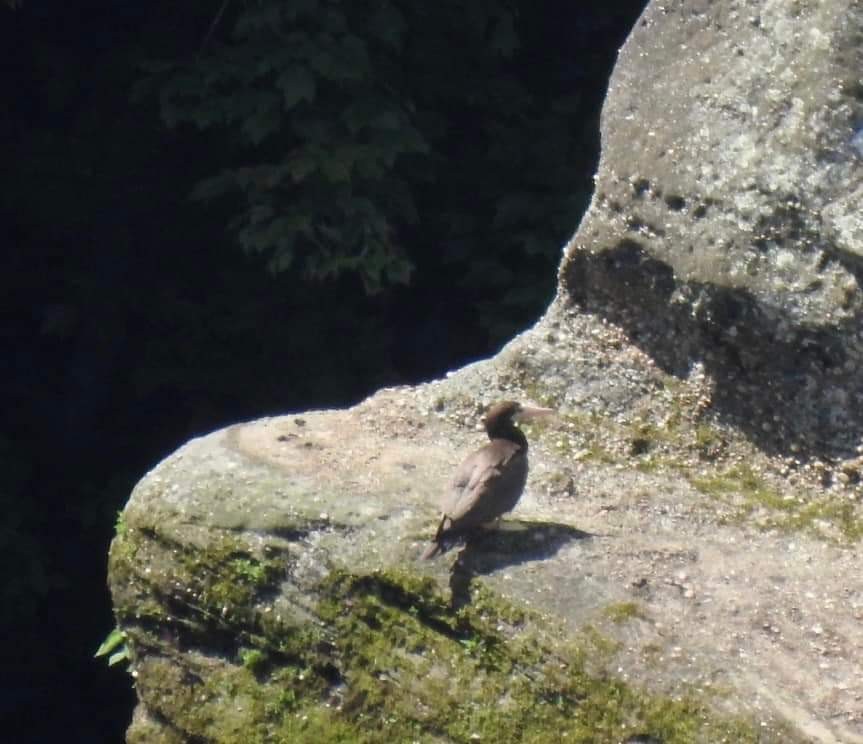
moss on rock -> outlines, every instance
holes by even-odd
[[[262,558],[226,536],[199,550],[145,539],[134,545],[134,531],[127,530],[112,549],[112,563],[119,576],[135,575],[139,594],[147,589],[162,609],[142,619],[119,607],[117,612],[133,646],[138,692],[147,709],[182,737],[229,744],[262,742],[489,741],[542,742],[560,738],[576,742],[619,741],[636,734],[653,736],[666,743],[764,741],[763,735],[750,722],[716,715],[705,700],[692,696],[673,698],[649,694],[590,668],[598,656],[614,654],[614,642],[587,630],[576,640],[536,613],[499,598],[480,584],[473,591],[471,604],[454,610],[433,580],[394,570],[357,574],[344,570],[332,571],[310,588],[310,617],[305,621],[277,614],[261,597],[287,574],[284,561]],[[147,554],[152,562],[165,549],[174,562],[150,580],[123,562]],[[184,602],[165,587],[183,587]]]

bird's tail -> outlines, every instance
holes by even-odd
[[[443,515],[439,524],[433,541],[427,546],[421,556],[421,560],[429,560],[445,553],[448,548],[444,543],[443,537],[444,537],[445,524],[447,520],[447,516]]]

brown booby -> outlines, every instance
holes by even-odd
[[[491,406],[484,417],[484,425],[490,441],[467,457],[458,468],[442,500],[442,515],[435,537],[422,555],[422,559],[430,559],[447,551],[454,539],[465,535],[480,526],[495,520],[515,507],[524,489],[528,475],[527,440],[523,432],[515,425],[515,421],[550,414],[552,409],[526,406],[514,401],[502,401]]]

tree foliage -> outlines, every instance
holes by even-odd
[[[161,114],[168,127],[191,124],[201,129],[227,129],[233,140],[232,163],[197,185],[193,196],[207,201],[234,194],[242,197],[232,224],[245,251],[267,255],[271,270],[281,272],[300,262],[306,275],[321,279],[347,271],[358,272],[369,290],[408,279],[411,265],[399,238],[400,227],[416,222],[417,214],[410,183],[399,167],[407,155],[428,153],[428,142],[416,126],[414,105],[395,79],[407,22],[391,2],[319,2],[315,0],[268,1],[247,4],[233,17],[231,33],[212,40],[199,56],[152,67],[160,79]]]
[[[415,266],[452,267],[459,282],[497,288],[513,283],[524,262],[543,258],[542,295],[548,293],[551,260],[575,218],[583,193],[574,193],[571,150],[581,142],[573,139],[571,118],[578,99],[549,101],[530,94],[516,72],[506,70],[520,46],[517,7],[510,1],[414,3],[403,0],[255,0],[228,11],[202,49],[149,65],[149,76],[138,86],[138,96],[158,90],[162,118],[169,128],[193,127],[223,138],[223,157],[194,188],[194,197],[219,204],[232,217],[231,227],[244,251],[265,256],[271,271],[299,270],[307,277],[321,279],[353,271],[370,292],[409,280]],[[518,305],[524,301],[517,291],[507,296]]]

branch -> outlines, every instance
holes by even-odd
[[[198,51],[198,56],[200,57],[219,23],[230,1],[231,0],[223,0],[222,4],[210,25],[205,36],[202,41]],[[20,0],[7,0],[7,2],[20,2]]]

